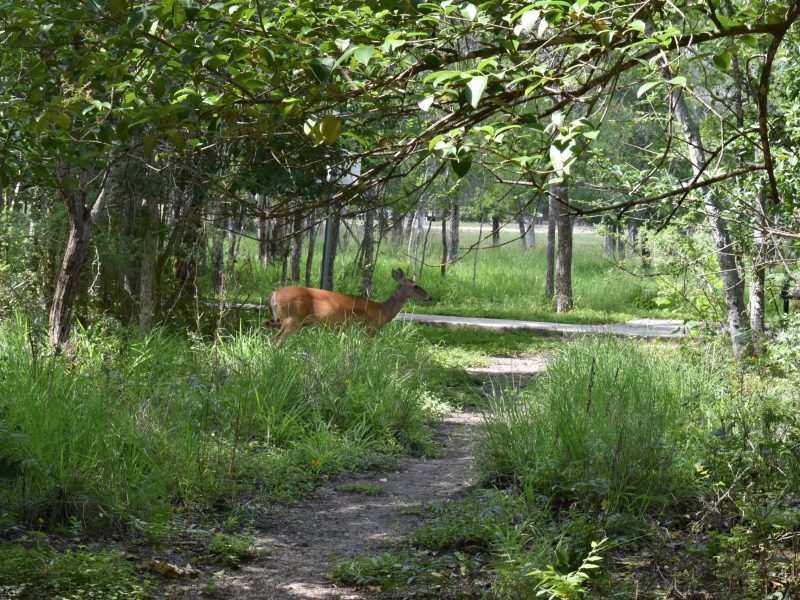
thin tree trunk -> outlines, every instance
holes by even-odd
[[[547,242],[546,261],[545,295],[548,299],[552,299],[555,294],[555,265],[556,243],[556,225],[560,214],[559,205],[557,201],[553,190],[551,189],[548,195],[549,199],[548,214]]]
[[[500,243],[500,218],[496,215],[492,215],[492,245],[497,247]]]
[[[404,216],[399,214],[397,210],[393,208],[392,212],[392,216],[393,222],[391,230],[391,239],[394,244],[401,245],[403,242],[403,228]]]
[[[142,334],[148,334],[152,329],[154,316],[157,309],[155,302],[156,296],[154,292],[155,273],[158,254],[160,220],[158,202],[152,198],[145,201],[146,229],[143,246],[142,266],[140,275],[139,312],[139,329]]]
[[[608,233],[605,237],[605,250],[607,255],[612,258],[616,258],[617,248],[617,240],[616,236],[618,232],[618,226],[617,222],[612,222],[607,224],[606,228]]]
[[[520,240],[523,250],[527,250],[528,246],[527,234],[527,230],[524,215],[520,214],[517,220],[518,223]]]
[[[50,311],[48,337],[51,350],[55,353],[59,353],[69,339],[74,303],[78,288],[79,279],[89,248],[94,225],[106,201],[109,173],[106,172],[95,200],[90,209],[85,203],[88,183],[79,183],[76,189],[62,189],[62,198],[69,214],[69,226],[67,242],[60,270],[57,278]],[[61,177],[62,185],[65,185],[70,173],[64,172]]]
[[[572,308],[573,300],[572,281],[571,277],[572,259],[573,225],[572,219],[567,208],[568,194],[567,184],[565,180],[552,186],[551,193],[557,198],[556,202],[559,204],[557,225],[557,234],[558,240],[557,247],[555,284],[556,292],[556,309],[558,313],[568,312]]]
[[[258,210],[260,214],[257,218],[257,234],[258,256],[259,261],[266,267],[269,261],[269,220],[264,216],[269,207],[269,201],[266,195],[262,194],[256,194],[256,202]]]
[[[448,240],[447,217],[443,214],[441,225],[442,260],[440,268],[440,276],[445,278],[446,274],[448,257]]]
[[[711,230],[721,274],[725,304],[727,309],[727,321],[734,355],[738,357],[749,346],[750,336],[745,319],[744,290],[745,282],[739,269],[738,260],[727,222],[722,213],[722,205],[713,188],[707,188],[703,194],[705,213]],[[682,88],[667,83],[672,108],[676,118],[680,124],[686,139],[693,175],[698,178],[702,175],[706,165],[706,156],[699,128],[689,111]],[[673,69],[665,58],[660,58],[659,65],[663,78],[668,83],[674,76]],[[652,22],[646,22],[646,33],[652,32]]]
[[[536,245],[535,220],[535,215],[526,218],[527,229],[526,236],[527,248],[532,251]]]
[[[627,229],[627,240],[626,245],[629,250],[630,248],[630,254],[635,255],[637,251],[638,243],[637,245],[638,233],[638,225],[634,222],[629,222]]]
[[[765,336],[765,277],[768,259],[767,255],[768,247],[765,232],[766,225],[765,208],[765,190],[762,184],[757,194],[753,227],[753,237],[755,248],[755,252],[753,257],[752,276],[750,284],[750,326],[756,340]]]
[[[308,233],[309,238],[308,243],[308,247],[305,266],[305,286],[310,288],[312,275],[314,252],[315,250],[316,236],[320,226],[311,224]],[[314,214],[310,217],[314,220]]]
[[[375,254],[374,231],[374,218],[375,210],[368,210],[365,216],[361,255],[363,267],[361,290],[363,296],[371,296],[372,286],[372,278],[374,270]]]
[[[217,227],[212,225],[211,238],[211,279],[212,289],[216,296],[220,296],[224,295],[223,293],[225,284],[224,269],[224,232]]]
[[[291,249],[291,281],[292,285],[296,285],[300,283],[301,270],[300,266],[302,253],[303,239],[304,235],[302,229],[302,225],[303,221],[302,214],[299,212],[294,215],[292,240]]]
[[[334,288],[334,275],[335,259],[338,248],[340,224],[340,216],[334,215],[326,222],[326,227],[325,236],[329,242],[328,252],[327,257],[323,252],[323,259],[326,259],[321,265],[321,274],[324,270],[323,278],[328,282],[323,288],[331,290]],[[327,230],[330,226],[330,231]]]
[[[450,206],[448,218],[449,222],[449,228],[447,240],[447,263],[453,263],[459,258],[460,240],[460,205],[458,201],[453,201]]]

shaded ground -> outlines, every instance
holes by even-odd
[[[337,481],[318,491],[314,498],[299,507],[272,506],[257,522],[256,544],[265,554],[263,559],[215,578],[225,598],[256,600],[323,599],[358,599],[371,597],[370,592],[339,587],[326,577],[334,560],[388,550],[402,541],[404,536],[422,523],[425,506],[430,502],[457,496],[476,484],[477,475],[472,458],[475,438],[483,419],[479,412],[464,410],[445,419],[437,434],[437,442],[443,447],[440,457],[424,459],[407,458],[395,472],[369,474]],[[493,387],[509,380],[518,381],[544,369],[544,361],[539,356],[500,357],[494,365],[469,370],[487,378],[487,387]],[[385,493],[374,497],[336,490],[344,483],[369,483],[381,485]],[[194,582],[172,597],[192,599],[206,597]]]

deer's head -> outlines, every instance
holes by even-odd
[[[413,280],[407,279],[402,269],[396,269],[392,271],[392,276],[402,288],[408,297],[425,302],[430,302],[432,298],[429,293],[422,288]]]

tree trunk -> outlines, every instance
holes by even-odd
[[[617,234],[619,230],[619,225],[615,222],[608,223],[606,228],[608,233],[605,237],[605,250],[607,255],[612,258],[616,258],[617,248]]]
[[[627,229],[627,238],[626,245],[629,250],[631,255],[635,255],[637,251],[638,243],[637,245],[638,237],[638,225],[634,222],[629,222]]]
[[[308,235],[309,237],[305,268],[305,287],[311,287],[311,280],[316,239],[317,231],[319,230],[319,226],[312,223],[308,231]],[[315,218],[312,214],[312,220]]]
[[[737,358],[749,346],[750,334],[745,323],[744,288],[745,282],[739,270],[738,261],[732,238],[729,232],[727,222],[722,213],[722,205],[713,188],[706,188],[703,194],[705,214],[711,230],[721,274],[725,304],[727,309],[727,321],[734,354]],[[694,177],[700,178],[706,164],[706,156],[699,128],[690,113],[684,97],[682,88],[667,83],[672,108],[685,136]],[[663,56],[659,61],[660,70],[665,81],[669,82],[674,76],[673,69]],[[646,33],[652,32],[652,23],[646,22]]]
[[[212,225],[213,228],[211,234],[212,243],[211,248],[211,283],[213,292],[218,296],[223,295],[225,282],[224,271],[224,232],[217,227]]]
[[[449,222],[449,228],[447,242],[447,262],[452,264],[458,259],[460,246],[460,205],[457,201],[453,201],[450,206],[448,218]]]
[[[334,286],[334,273],[335,259],[338,248],[340,223],[340,217],[337,215],[333,215],[326,221],[325,236],[327,243],[327,253],[323,251],[323,257],[320,268],[322,281],[320,287],[323,289],[333,290]]]
[[[445,278],[446,274],[448,257],[448,241],[447,218],[443,213],[441,227],[442,258],[442,262],[440,268],[440,276]]]
[[[269,220],[264,216],[269,207],[269,201],[266,195],[262,194],[256,194],[256,202],[258,210],[260,214],[257,218],[257,236],[258,258],[263,265],[267,267],[269,260]]]
[[[145,201],[146,229],[143,245],[143,252],[140,276],[139,309],[139,329],[142,334],[148,334],[152,329],[154,316],[157,312],[156,295],[154,288],[156,264],[158,253],[160,220],[158,202],[152,198]]]
[[[492,245],[497,247],[500,243],[500,218],[496,215],[492,215]]]
[[[372,286],[372,278],[374,270],[375,255],[374,232],[374,216],[375,210],[368,210],[365,215],[363,240],[362,241],[362,252],[361,252],[363,268],[361,290],[363,296],[371,296]]]
[[[556,299],[556,309],[558,313],[568,312],[572,308],[573,296],[571,274],[572,261],[573,221],[567,208],[568,190],[566,180],[552,186],[551,192],[557,199],[559,206],[557,224],[557,234],[556,279],[555,283]]]
[[[403,228],[404,216],[398,213],[397,209],[392,209],[392,216],[391,241],[395,244],[401,245],[403,242]]]
[[[60,270],[57,277],[49,317],[49,329],[48,333],[50,348],[55,353],[59,353],[68,341],[71,328],[71,321],[79,279],[89,248],[94,224],[105,203],[107,192],[108,172],[106,172],[96,199],[90,209],[85,203],[88,183],[79,183],[76,190],[62,189],[62,198],[67,208],[69,219],[68,238]],[[69,176],[66,172],[62,178],[62,184]],[[80,177],[89,181],[88,177]]]
[[[560,214],[559,205],[556,199],[555,192],[551,189],[549,193],[548,212],[547,245],[546,260],[545,296],[549,299],[553,298],[555,294],[555,272],[556,224]]]
[[[303,237],[302,225],[303,221],[302,214],[299,212],[295,214],[293,222],[293,231],[291,247],[291,281],[292,285],[296,285],[300,283],[301,270],[300,266],[302,253]]]
[[[750,327],[755,339],[763,338],[765,334],[765,277],[768,260],[768,246],[765,231],[766,226],[765,205],[765,190],[763,184],[757,194],[753,227],[753,236],[755,251],[753,258],[752,275],[750,286]]]
[[[527,231],[526,232],[526,243],[528,249],[533,250],[536,245],[535,220],[536,219],[535,215],[526,218]]]

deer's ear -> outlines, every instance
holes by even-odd
[[[402,269],[396,269],[392,271],[392,276],[397,282],[401,282],[405,280],[405,276],[404,273]]]

